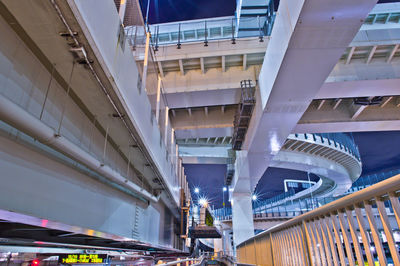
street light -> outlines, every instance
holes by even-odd
[[[252,200],[255,201],[257,200],[257,195],[255,194],[252,195]]]
[[[225,196],[224,195],[227,190],[227,187],[224,186],[223,189],[223,207],[225,210]]]
[[[203,197],[199,199],[199,205],[203,207],[207,207],[208,206],[208,202],[207,198]]]
[[[194,190],[195,193],[198,194],[200,190],[197,186]]]

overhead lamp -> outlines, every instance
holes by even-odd
[[[208,200],[205,198],[203,197],[199,199],[199,205],[203,207],[207,207],[208,205]]]

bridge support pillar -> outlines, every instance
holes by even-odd
[[[247,151],[241,151],[236,153],[235,173],[233,180],[233,189],[231,190],[232,218],[233,238],[235,247],[236,246],[245,240],[255,235],[254,234],[253,212],[252,207],[252,187],[251,182],[249,162],[248,155]]]
[[[230,227],[228,228],[223,228],[222,231],[222,250],[223,250],[225,254],[229,254],[232,255],[232,246],[230,233],[232,229]]]
[[[252,194],[249,190],[249,192],[240,192],[232,194],[232,221],[233,233],[234,245],[236,246],[254,235],[253,211],[252,210]]]

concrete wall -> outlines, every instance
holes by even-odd
[[[146,92],[142,92],[137,89],[138,77],[138,69],[132,53],[127,45],[123,50],[119,45],[118,38],[118,33],[120,29],[120,20],[112,0],[103,1],[91,0],[68,0],[69,3],[86,36],[95,52],[97,57],[106,73],[111,77],[114,82],[114,88],[119,96],[120,100],[124,105],[125,110],[136,128],[143,142],[172,193],[177,206],[179,202],[178,183],[177,177],[174,173],[173,166],[167,155],[167,151],[165,146],[161,140],[161,133],[151,109],[151,105],[147,96]],[[95,10],[92,6],[96,6]]]
[[[35,142],[27,136],[0,121],[0,209],[21,213],[70,225],[74,225],[138,240],[156,245],[172,246],[171,236],[167,237],[159,232],[172,231],[172,217],[163,202],[148,206],[141,201],[100,182],[35,148]],[[17,104],[31,114],[39,118],[41,113],[51,75],[0,16],[0,33],[2,37],[0,44],[0,97],[5,97]],[[66,97],[65,91],[58,83],[53,80],[48,95],[41,119],[44,123],[57,130],[61,116],[63,106],[66,106],[61,130],[61,134],[97,158],[102,158],[104,139],[103,135],[93,127],[87,118],[71,99]],[[105,163],[126,175],[126,163],[110,145],[106,152]],[[128,177],[138,183],[137,177],[132,174]],[[30,139],[30,143],[21,142],[21,138]],[[171,222],[167,223],[163,217],[167,214]]]

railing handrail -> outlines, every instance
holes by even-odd
[[[189,261],[193,261],[197,262],[202,260],[206,257],[202,256],[198,258],[190,258],[179,260],[169,262],[162,264],[158,264],[158,266],[164,266],[175,265],[185,262]],[[194,265],[196,265],[195,263]]]
[[[301,223],[306,220],[308,220],[322,216],[327,214],[336,212],[338,210],[344,209],[349,206],[353,206],[372,199],[373,198],[380,197],[387,194],[400,190],[400,174],[388,179],[387,179],[369,187],[362,190],[349,195],[327,204],[316,209],[296,217],[288,221],[273,227],[244,241],[238,245],[238,247],[244,244],[248,241],[254,240],[254,239],[267,234],[277,232],[287,228]]]
[[[305,133],[299,134],[297,133],[293,135],[297,138],[302,135],[303,135],[306,140],[308,139],[311,134],[311,136],[313,141],[317,141],[317,136],[321,138],[321,142],[325,144],[325,138],[328,142],[328,146],[329,145],[333,144],[336,148],[339,144],[340,149],[342,145],[346,151],[352,155],[359,161],[361,161],[361,160],[357,144],[355,142],[352,136],[345,133]]]
[[[350,193],[354,193],[354,189],[364,186],[371,186],[382,181],[394,176],[400,173],[400,169],[395,170],[390,171],[367,175],[361,177],[353,183],[352,187],[347,191]],[[253,215],[260,214],[268,214],[277,212],[273,211],[279,206],[267,206],[267,208],[262,208],[263,206],[270,205],[278,201],[272,201],[269,203],[264,203],[267,201],[275,198],[275,196],[262,202],[258,204],[253,209]],[[231,207],[227,207],[214,210],[214,215],[219,218],[221,217],[228,218],[232,215]],[[359,183],[361,179],[366,179],[374,176],[379,177],[384,179],[379,180],[376,182],[371,182],[360,184]],[[317,197],[311,200],[319,202],[326,201],[327,198],[330,201],[335,198],[336,199],[340,197]],[[303,199],[303,201],[310,200],[308,199]],[[288,212],[295,211],[293,210],[288,210]],[[222,216],[218,214],[222,212]],[[348,194],[347,192],[343,197]],[[388,174],[391,177],[387,177]],[[288,195],[289,198],[292,195]],[[258,212],[258,209],[262,210]],[[306,210],[311,210],[310,208]]]
[[[400,169],[395,169],[397,170],[394,170],[372,174],[362,176],[355,181],[352,186],[349,190],[352,188],[357,187],[368,185],[372,185],[387,179],[386,175],[390,175],[390,177],[394,176],[395,175],[400,174]],[[371,182],[371,180],[369,180],[373,177],[378,178],[382,178],[383,176],[383,179],[379,180],[376,181],[378,182]],[[367,183],[365,183],[365,180],[367,180]],[[362,185],[361,183],[362,181]]]

